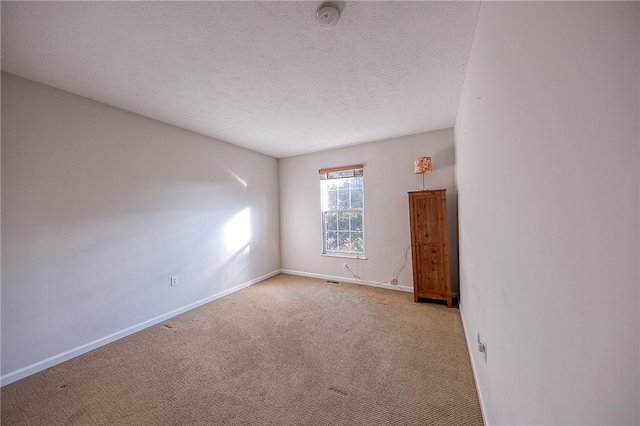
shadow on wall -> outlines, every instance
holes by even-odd
[[[459,271],[458,228],[458,197],[457,186],[454,181],[454,186],[451,188],[447,188],[447,219],[449,242],[450,272],[451,278],[451,289],[452,293],[457,293],[460,300]],[[435,159],[433,163],[433,171],[446,168],[455,167],[455,146],[451,145],[433,153],[432,156]]]
[[[455,166],[455,146],[447,146],[441,150],[431,154],[432,158],[434,158],[433,167],[434,171],[442,168],[453,167]]]

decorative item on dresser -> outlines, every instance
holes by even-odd
[[[419,157],[415,158],[414,163],[414,174],[422,174],[422,189],[425,190],[425,184],[424,177],[425,173],[429,173],[432,172],[432,159],[428,155],[424,157]]]
[[[416,302],[421,298],[446,300],[448,308],[452,306],[450,278],[446,204],[446,189],[409,192],[409,201],[411,240],[414,286],[414,298]]]

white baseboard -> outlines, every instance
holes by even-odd
[[[221,292],[192,303],[180,308],[109,335],[67,351],[0,376],[0,386],[6,385],[68,360],[102,346],[154,325],[190,310],[230,294],[271,277],[280,273],[280,269]]]
[[[286,274],[316,278],[335,281],[345,282],[363,285],[394,290],[408,292],[413,292],[413,287],[404,286],[388,284],[384,283],[375,283],[370,281],[353,279],[354,278],[347,278],[335,276],[320,274],[305,272],[282,269],[281,272]]]
[[[477,393],[480,405],[481,412],[484,424],[484,425],[489,426],[490,424],[487,417],[482,392],[480,388],[477,373],[477,367],[475,361],[478,357],[474,357],[474,352],[472,348],[477,348],[475,337],[472,339],[470,334],[469,334],[465,325],[464,316],[462,305],[460,305],[459,308],[462,322],[463,330],[467,344],[472,369]]]

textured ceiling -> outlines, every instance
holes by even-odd
[[[449,127],[454,123],[479,7],[479,2],[336,2],[343,11],[336,27],[326,31],[314,19],[320,1],[281,2],[1,2],[2,70],[278,158]]]

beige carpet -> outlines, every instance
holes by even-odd
[[[279,275],[272,278],[2,388],[1,393],[1,425],[404,425],[482,425],[482,419],[458,310],[435,304],[412,302],[412,294],[344,283],[335,285],[316,279]]]

